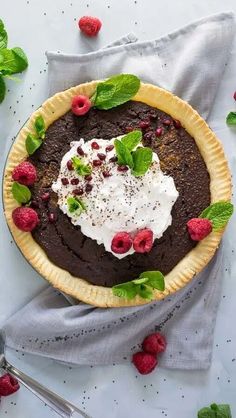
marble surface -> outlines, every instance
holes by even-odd
[[[207,0],[183,0],[179,2],[169,1],[164,3],[159,0],[61,0],[52,3],[47,0],[1,0],[1,16],[7,28],[10,46],[21,46],[27,53],[30,63],[29,69],[22,75],[19,83],[8,81],[8,93],[5,101],[0,107],[0,139],[1,143],[0,164],[2,172],[6,156],[12,141],[25,120],[47,97],[47,67],[45,50],[61,50],[67,52],[87,52],[95,50],[132,31],[142,40],[149,39],[165,34],[204,16],[218,12],[231,10],[236,13],[236,4],[234,0]],[[170,417],[195,418],[200,408],[214,402],[231,404],[233,417],[236,412],[235,394],[236,390],[236,331],[234,320],[236,313],[235,295],[236,289],[235,232],[236,234],[235,218],[230,224],[227,234],[227,253],[224,261],[225,267],[223,289],[216,327],[213,353],[212,366],[208,371],[185,372],[161,369],[148,376],[138,376],[133,366],[86,367],[72,368],[49,360],[11,351],[7,353],[10,360],[21,369],[80,407],[94,418],[143,418],[147,416],[151,418]],[[0,325],[14,312],[46,286],[45,281],[29,266],[13,243],[1,211],[0,220],[0,263],[1,267],[0,280]],[[232,94],[236,88],[235,70],[236,66],[236,41],[230,59],[220,85],[210,119],[210,125],[223,141],[232,168],[236,171],[236,130],[230,129],[225,125],[225,116],[229,110],[236,110],[236,104],[232,98]],[[19,418],[48,418],[58,416],[22,387],[20,391],[11,397],[2,399],[0,406],[0,417]],[[78,17],[85,14],[91,14],[101,18],[104,24],[99,38],[91,40],[83,38],[78,32],[76,22]]]

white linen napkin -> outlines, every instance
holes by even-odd
[[[49,287],[8,320],[4,328],[7,338],[7,345],[13,348],[78,365],[83,364],[91,365],[119,363],[129,361],[133,352],[137,351],[144,337],[154,331],[160,330],[165,334],[168,342],[167,350],[159,362],[163,367],[187,369],[204,369],[210,366],[213,335],[217,309],[219,302],[223,268],[223,249],[220,248],[210,264],[186,287],[174,295],[162,301],[139,307],[130,308],[100,309],[81,303],[72,306],[61,293]],[[142,79],[170,90],[192,104],[204,118],[208,116],[228,58],[235,28],[232,13],[222,13],[201,20],[160,39],[146,42],[138,42],[135,36],[131,34],[104,49],[84,55],[72,55],[48,52],[50,95],[88,80],[105,78],[113,74],[128,72],[135,74]]]

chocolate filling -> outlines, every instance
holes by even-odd
[[[196,245],[189,237],[186,226],[187,221],[191,218],[196,217],[210,204],[210,181],[207,169],[193,138],[169,116],[163,112],[139,102],[129,102],[121,106],[107,111],[97,110],[93,108],[85,116],[76,117],[70,111],[52,124],[47,131],[45,141],[41,147],[30,159],[37,169],[38,175],[38,180],[32,189],[32,206],[36,208],[40,218],[40,224],[33,232],[33,237],[44,250],[51,261],[61,268],[68,270],[71,274],[85,279],[91,283],[98,285],[110,286],[137,278],[141,272],[148,270],[159,270],[166,274]],[[102,138],[109,139],[125,133],[131,128],[139,128],[139,123],[144,120],[150,120],[150,126],[143,131],[143,144],[151,147],[158,155],[161,163],[162,171],[173,177],[179,196],[172,210],[172,224],[165,232],[161,239],[156,240],[151,251],[145,254],[132,254],[120,260],[105,250],[103,245],[98,245],[97,242],[83,235],[79,227],[73,226],[68,217],[61,212],[57,205],[57,195],[51,191],[51,185],[58,175],[62,157],[70,148],[70,142],[83,138],[87,140],[94,138]],[[163,133],[158,139],[155,134],[155,129],[160,126],[163,128]],[[40,196],[47,191],[50,191],[50,199],[46,201],[42,200]],[[171,121],[170,127],[165,123],[166,118]]]

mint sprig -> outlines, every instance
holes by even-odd
[[[232,418],[231,410],[229,405],[227,404],[218,404],[218,405],[214,403],[215,404],[210,405],[210,407],[205,407],[198,411],[198,418]]]
[[[12,189],[11,190],[14,198],[18,203],[23,204],[27,203],[30,201],[31,197],[31,193],[28,187],[19,183],[15,181],[14,181],[12,185]]]
[[[84,211],[86,211],[86,207],[82,199],[75,197],[68,197],[67,200],[68,209],[70,213],[72,213],[76,212],[76,216],[77,214],[78,216]]]
[[[151,300],[153,295],[153,288],[161,291],[165,291],[165,284],[164,277],[162,273],[158,271],[147,271],[140,274],[139,278],[131,281],[116,285],[112,287],[112,291],[114,295],[123,298],[130,300],[134,298],[137,295],[145,299]]]
[[[92,98],[93,105],[99,109],[107,110],[122,104],[128,101],[133,98],[138,91],[140,87],[140,79],[134,75],[130,74],[120,74],[110,78],[105,81],[98,84],[95,92]]]
[[[73,166],[73,167],[78,175],[83,176],[85,176],[91,174],[92,170],[91,166],[89,164],[85,164],[82,159],[76,156],[75,156],[71,158]]]
[[[6,88],[5,83],[3,77],[11,78],[12,74],[20,73],[25,70],[28,66],[28,60],[26,55],[21,48],[17,47],[10,49],[7,48],[8,40],[8,36],[6,31],[2,20],[0,20],[0,104],[4,100],[6,92]]]
[[[35,134],[28,134],[28,135],[25,142],[26,149],[29,155],[31,155],[41,146],[43,141],[41,140],[45,138],[46,127],[45,126],[45,122],[42,116],[40,114],[35,120],[34,124]]]
[[[229,112],[228,116],[227,114],[226,123],[230,126],[236,126],[236,112]]]
[[[233,213],[233,204],[229,202],[220,201],[211,205],[205,209],[203,211],[200,215],[199,217],[201,218],[205,218],[211,220],[213,229],[215,231],[217,231],[225,227],[228,221],[232,215]]]
[[[132,174],[135,176],[141,176],[145,174],[149,168],[152,162],[152,157],[153,153],[150,147],[140,147],[134,150],[138,145],[142,139],[142,131],[136,130],[122,137],[121,140],[116,139],[114,142],[116,154],[118,158],[118,165],[125,165],[129,166],[132,170]]]

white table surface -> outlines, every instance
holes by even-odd
[[[7,82],[9,91],[5,101],[0,107],[0,131],[1,151],[0,155],[1,171],[12,140],[23,123],[28,117],[47,97],[47,70],[45,50],[60,50],[74,53],[94,50],[132,31],[142,40],[149,39],[160,36],[192,21],[210,14],[222,11],[232,10],[236,13],[236,0],[183,0],[179,1],[141,0],[61,0],[54,1],[44,0],[1,0],[0,17],[5,23],[9,36],[9,46],[20,46],[26,50],[30,62],[29,69],[21,76],[21,83]],[[84,409],[94,418],[145,418],[158,418],[167,417],[196,418],[198,409],[214,401],[231,404],[233,417],[236,413],[236,329],[235,325],[236,309],[235,297],[236,285],[232,271],[236,271],[235,258],[232,252],[235,240],[235,234],[230,234],[228,249],[222,297],[216,325],[212,367],[207,371],[186,372],[161,369],[148,376],[138,376],[133,366],[81,367],[72,369],[65,365],[58,364],[50,360],[8,351],[9,359],[23,370],[66,398]],[[0,280],[0,327],[4,320],[29,300],[46,285],[43,279],[29,266],[13,243],[1,211],[0,220],[0,263],[1,267]],[[210,125],[224,141],[226,151],[235,167],[235,152],[232,156],[232,145],[236,140],[236,132],[225,126],[225,116],[229,110],[236,110],[236,105],[231,96],[236,87],[236,41],[231,58],[222,79],[210,120]],[[3,398],[0,407],[0,417],[17,418],[43,418],[57,417],[54,413],[21,386],[20,391],[11,397]],[[77,29],[76,19],[85,14],[89,14],[100,17],[103,22],[103,27],[98,39],[89,40],[80,36]]]

